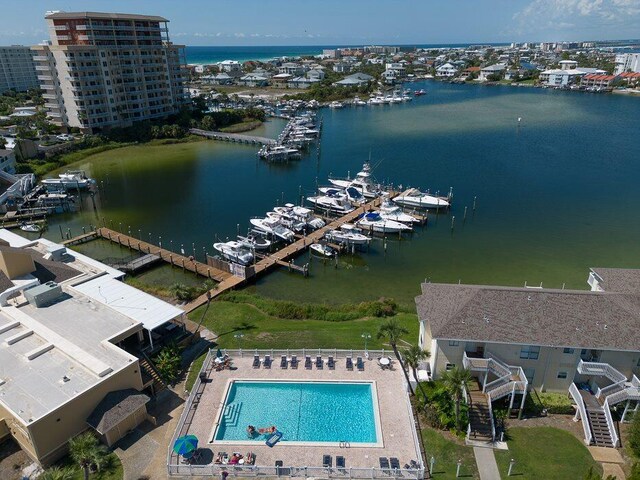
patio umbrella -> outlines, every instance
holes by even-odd
[[[223,355],[219,347],[217,350],[216,357],[219,358],[223,358]]]
[[[187,455],[193,452],[197,449],[198,442],[198,438],[193,435],[187,435],[177,438],[173,447],[174,454],[182,455]]]

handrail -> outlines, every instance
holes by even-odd
[[[238,356],[243,359],[245,356],[262,355],[267,354],[274,358],[283,355],[289,357],[293,354],[303,359],[305,355],[313,356],[332,356],[335,358],[378,356],[389,356],[394,355],[394,351],[385,349],[373,350],[369,349],[365,350],[353,349],[306,349],[222,349],[222,352],[230,356]]]
[[[610,410],[610,406],[607,398],[604,403],[603,408],[605,417],[609,431],[612,441],[614,447],[618,447],[619,439],[612,416]]]
[[[376,479],[407,478],[422,480],[425,475],[424,467],[409,469],[395,469],[374,467],[370,468],[358,467],[336,468],[296,466],[267,466],[214,464],[204,465],[179,463],[168,465],[168,475],[189,476],[220,476],[222,472],[227,472],[230,476],[239,477],[274,477],[282,476],[302,478],[335,478]]]
[[[614,383],[603,388],[598,387],[595,395],[600,400],[602,396],[606,397],[612,394],[625,389],[625,385],[621,382],[622,383]]]
[[[413,427],[411,430],[414,443],[414,447],[416,451],[416,455],[418,456],[418,464],[421,470],[424,470],[423,458],[417,433],[418,428],[418,424],[413,413],[413,409],[411,403],[408,393],[408,385],[406,385],[406,380],[403,381],[404,387],[405,395],[405,402]]]
[[[492,406],[492,402],[491,401],[487,402],[488,405],[489,415],[491,426],[492,442],[495,442],[496,438],[495,425]]]
[[[614,383],[619,383],[627,381],[626,376],[609,364],[601,362],[586,362],[580,358],[577,369],[580,374],[603,376],[607,377]]]
[[[572,383],[569,388],[569,392],[576,403],[585,436],[585,442],[587,445],[591,445],[593,439],[587,416],[586,409],[583,398],[581,396],[575,383]]]

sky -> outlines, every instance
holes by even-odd
[[[19,44],[35,44],[47,38],[44,15],[47,10],[124,12],[160,15],[170,20],[169,33],[174,42],[189,45],[331,45],[475,43],[540,41],[606,40],[640,38],[640,0],[329,0],[48,0],[3,1],[0,19],[0,45]]]

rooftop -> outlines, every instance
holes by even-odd
[[[80,18],[93,19],[103,19],[126,20],[139,20],[163,22],[169,22],[166,18],[158,16],[143,15],[137,14],[116,13],[100,12],[91,12],[87,11],[83,12],[70,12],[58,11],[45,14],[45,19],[76,19]]]
[[[611,292],[637,294],[640,292],[640,269],[606,268],[597,267],[590,269],[599,276],[601,280],[600,285],[604,291]]]
[[[640,331],[637,327],[640,320],[640,294],[637,290],[634,295],[614,293],[468,285],[426,283],[422,285],[422,295],[415,298],[419,319],[428,323],[433,338],[531,345],[636,351],[640,351]]]

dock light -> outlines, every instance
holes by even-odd
[[[372,338],[371,335],[371,334],[364,332],[366,333],[361,334],[361,336],[364,340],[364,345],[365,354],[367,351],[367,344],[368,340]]]

